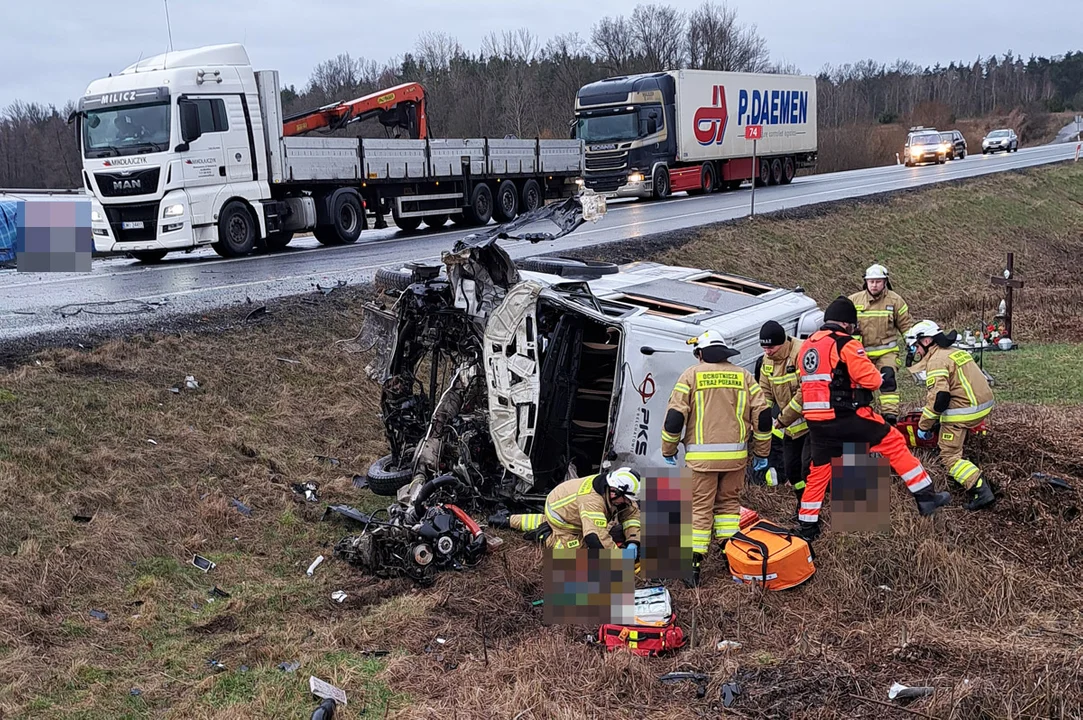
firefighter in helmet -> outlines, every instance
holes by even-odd
[[[676,465],[676,457],[683,433],[686,465],[693,471],[693,570],[692,585],[698,585],[702,562],[708,552],[712,531],[724,550],[726,542],[739,531],[740,512],[739,493],[744,481],[748,460],[748,441],[754,440],[754,470],[758,473],[766,472],[771,442],[771,414],[761,389],[750,372],[729,361],[740,352],[728,347],[722,335],[713,329],[689,340],[698,363],[685,371],[676,383],[670,397],[662,433],[662,456],[668,464]]]
[[[887,268],[880,264],[874,264],[865,269],[863,290],[850,296],[857,310],[858,328],[854,336],[864,346],[866,355],[879,370],[890,369],[885,375],[885,380],[891,379],[880,391],[879,403],[880,411],[887,422],[894,425],[897,419],[900,399],[897,388],[894,384],[894,376],[899,366],[899,338],[911,325],[907,303],[892,289]]]
[[[810,433],[812,464],[799,512],[799,533],[809,541],[819,536],[819,516],[825,492],[832,477],[832,460],[843,456],[844,443],[854,443],[867,447],[867,452],[883,454],[912,494],[922,515],[929,515],[951,500],[947,492],[936,493],[927,472],[910,451],[902,434],[871,408],[873,392],[881,387],[887,369],[878,371],[862,346],[852,335],[859,323],[855,304],[846,297],[839,297],[829,305],[824,314],[825,325],[804,342],[800,350],[801,405]]]
[[[798,504],[806,485],[810,462],[810,449],[807,442],[808,426],[801,416],[800,406],[793,408],[791,404],[801,383],[797,369],[801,342],[787,334],[781,324],[773,320],[765,323],[760,330],[760,344],[765,354],[757,377],[773,417],[778,418],[785,415],[784,430],[776,427],[773,431],[771,466],[768,475],[768,485],[777,484],[771,478],[781,476],[792,485]],[[775,456],[774,448],[776,443],[781,445],[781,458]]]
[[[978,367],[970,353],[961,349],[951,350],[958,333],[945,334],[935,322],[923,319],[905,334],[908,348],[907,363],[911,373],[927,387],[927,398],[918,427],[921,439],[927,439],[939,424],[938,444],[941,461],[951,477],[967,491],[970,497],[968,510],[977,510],[994,502],[994,494],[978,466],[963,457],[964,441],[970,429],[980,425],[994,407],[993,393],[983,371]]]

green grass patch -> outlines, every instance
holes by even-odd
[[[1040,345],[1023,345],[1009,352],[987,352],[983,360],[985,370],[995,379],[994,392],[998,401],[1055,405],[1077,405],[1083,403],[1083,344],[1058,344]]]

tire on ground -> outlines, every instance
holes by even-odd
[[[782,184],[787,185],[793,182],[796,172],[796,164],[794,158],[788,155],[783,162],[783,173]]]
[[[377,460],[371,464],[367,472],[368,487],[376,494],[382,496],[395,496],[400,488],[406,485],[411,481],[413,474],[413,469],[409,467],[397,470],[388,470],[387,465],[391,462],[392,456],[388,455]]]
[[[781,158],[774,158],[771,162],[771,168],[770,185],[779,185],[783,184],[783,164]]]
[[[404,217],[400,216],[397,203],[392,205],[392,216],[394,224],[401,230],[405,232],[414,232],[420,227],[423,218],[420,216],[414,216]]]
[[[378,290],[404,291],[412,282],[412,273],[408,268],[402,267],[382,267],[377,269],[374,278],[374,283]]]
[[[494,201],[492,215],[497,223],[504,223],[509,222],[515,218],[518,213],[519,207],[519,193],[514,183],[510,180],[505,180],[498,185]]]
[[[212,244],[213,249],[222,257],[238,257],[249,254],[255,247],[258,231],[258,223],[246,205],[240,201],[234,200],[227,203],[220,213],[218,223],[218,242]]]
[[[769,184],[770,176],[770,162],[765,159],[759,159],[759,171],[755,181],[757,187],[764,187]]]
[[[521,214],[533,211],[544,204],[544,196],[542,192],[540,183],[534,179],[528,179],[523,185],[521,190],[519,206]]]
[[[423,218],[425,225],[432,229],[442,228],[448,221],[449,217],[447,214],[441,214],[437,215],[428,215]]]
[[[521,270],[562,276],[566,277],[587,275],[594,276],[611,275],[619,272],[619,266],[613,263],[594,261],[584,261],[572,258],[536,256],[520,259],[515,261],[516,266]]]
[[[294,233],[290,231],[282,231],[269,234],[266,240],[266,246],[269,251],[279,251],[285,249],[292,240]]]

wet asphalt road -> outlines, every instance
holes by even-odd
[[[169,255],[160,265],[146,266],[129,259],[113,258],[95,261],[92,274],[50,273],[32,274],[0,269],[0,342],[42,333],[102,329],[120,324],[138,326],[141,319],[203,312],[252,300],[257,302],[308,292],[343,281],[352,286],[369,281],[377,268],[414,260],[439,260],[440,253],[470,231],[450,226],[451,230],[405,235],[395,229],[367,231],[354,246],[323,248],[310,236],[296,238],[286,252],[228,260],[220,258],[209,248]],[[890,166],[799,178],[790,186],[762,188],[756,191],[756,214],[863,196],[1073,159],[1075,143],[1023,149],[1016,153],[991,156],[971,155],[964,160],[913,168]],[[512,257],[551,253],[689,228],[746,216],[749,212],[750,188],[698,197],[678,196],[663,202],[611,202],[607,215],[596,225],[585,225],[573,234],[553,242],[536,244],[504,243]],[[118,302],[94,311],[124,315],[92,315],[85,311],[65,318],[78,308],[72,304]]]

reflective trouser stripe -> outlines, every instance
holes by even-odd
[[[944,418],[948,418],[954,422],[965,422],[982,418],[988,415],[994,405],[994,401],[992,400],[973,406],[946,410],[940,415]]]
[[[576,526],[568,523],[547,504],[545,508],[545,516],[551,525],[567,530],[575,531],[579,530]]]
[[[739,522],[740,518],[739,514],[716,514],[714,517],[714,534],[716,539],[728,539],[737,533],[739,529]]]
[[[965,487],[972,478],[973,480],[980,471],[976,465],[966,459],[962,459],[953,464],[949,472],[956,481]]]
[[[693,553],[706,554],[709,548],[710,542],[710,530],[700,530],[693,528]]]
[[[880,398],[881,404],[889,404],[896,405],[900,402],[901,398],[899,394],[893,394],[881,393]]]
[[[802,501],[800,506],[798,519],[802,522],[808,522],[813,523],[818,522],[820,511],[822,507],[822,501],[816,502],[808,502]]]
[[[525,532],[537,530],[545,519],[545,514],[530,514],[514,515],[508,520],[512,528]]]
[[[923,466],[919,464],[916,468],[901,475],[902,478],[907,487],[912,493],[917,492],[931,485],[931,480],[928,475]]]

